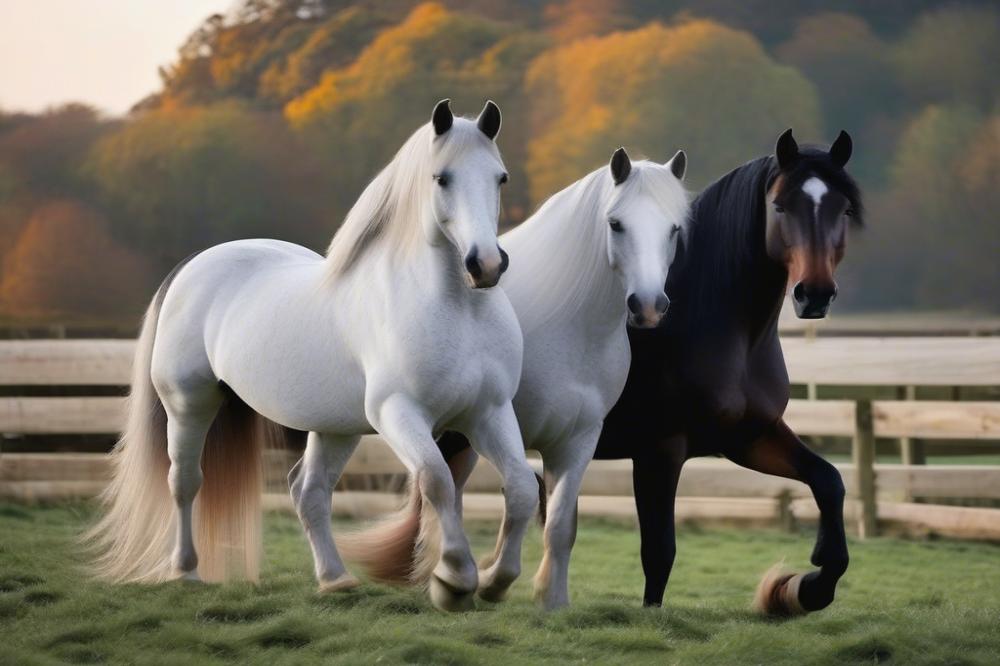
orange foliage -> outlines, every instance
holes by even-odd
[[[635,27],[637,21],[628,14],[628,8],[623,0],[568,0],[564,2],[551,4],[545,7],[544,15],[549,27],[549,32],[558,42],[569,42],[582,37],[605,34],[609,32]]]
[[[35,210],[13,248],[8,253],[3,262],[4,269],[0,281],[0,311],[7,316],[25,317],[54,315],[101,316],[139,313],[149,296],[151,283],[150,275],[143,260],[111,238],[105,221],[97,212],[76,201],[62,200],[44,204]]]
[[[678,148],[687,148],[691,155],[695,183],[701,183],[743,162],[749,156],[768,152],[779,127],[795,126],[798,136],[815,136],[820,121],[815,88],[794,69],[776,64],[752,35],[705,19],[668,27],[655,22],[641,29],[582,39],[541,54],[527,71],[526,84],[533,108],[528,164],[532,198],[538,201],[606,160],[618,145],[626,144],[665,161]]]

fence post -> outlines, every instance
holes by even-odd
[[[875,458],[875,440],[871,399],[861,399],[856,402],[855,421],[855,433],[853,441],[852,456],[855,473],[855,483],[859,506],[858,531],[861,538],[877,535],[877,523],[874,464]]]
[[[923,442],[909,437],[902,437],[900,440],[900,451],[902,464],[907,465],[913,465],[926,464],[926,456]],[[897,388],[897,398],[901,400],[911,401],[916,399],[916,387],[912,385]],[[910,501],[909,490],[907,487],[907,501]]]

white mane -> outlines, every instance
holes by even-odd
[[[426,213],[432,191],[431,182],[435,159],[446,163],[453,156],[484,142],[476,141],[481,133],[474,121],[457,117],[438,147],[430,122],[419,128],[404,144],[385,168],[374,178],[348,213],[329,245],[326,259],[328,276],[335,276],[347,272],[375,243],[381,243],[390,251],[409,253],[425,242],[422,236],[421,217]],[[492,150],[497,151],[495,144],[489,142]]]
[[[621,283],[609,264],[607,242],[610,207],[613,199],[621,201],[640,192],[653,197],[667,218],[686,225],[687,193],[666,166],[643,160],[632,162],[631,176],[619,187],[614,186],[608,166],[603,166],[551,197],[525,222],[502,237],[501,244],[511,257],[511,264],[518,267],[517,271],[505,277],[502,285],[513,301],[525,304],[519,311],[519,319],[525,335],[551,321],[567,321],[589,302],[603,303],[620,297]]]

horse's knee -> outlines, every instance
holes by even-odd
[[[414,477],[422,493],[433,502],[446,499],[445,496],[454,492],[455,485],[449,468],[443,460],[422,461],[414,472]]]
[[[504,490],[508,516],[515,520],[531,520],[537,509],[539,498],[538,481],[536,475],[529,465],[525,464],[506,476]]]

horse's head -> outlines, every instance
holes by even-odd
[[[428,231],[432,238],[443,236],[456,248],[462,258],[468,281],[473,288],[486,288],[495,286],[508,264],[508,257],[498,244],[497,233],[500,204],[500,186],[507,181],[507,173],[494,140],[501,127],[500,109],[489,100],[476,121],[453,117],[447,99],[436,104],[432,117],[431,177],[426,186],[431,188],[431,211],[427,219]]]
[[[618,148],[611,158],[610,169],[614,187],[606,210],[609,262],[624,284],[630,325],[641,328],[654,328],[666,312],[670,302],[664,291],[667,275],[688,217],[689,201],[682,182],[686,169],[686,154],[681,150],[665,165],[647,161],[638,162],[633,166],[624,148]]]
[[[846,250],[847,229],[850,223],[861,224],[862,209],[858,187],[844,169],[852,153],[852,139],[842,130],[829,150],[799,147],[788,128],[778,139],[775,151],[777,170],[768,188],[766,207],[766,234],[767,252],[771,259],[786,266],[797,316],[803,319],[824,318],[838,292],[834,273]]]

